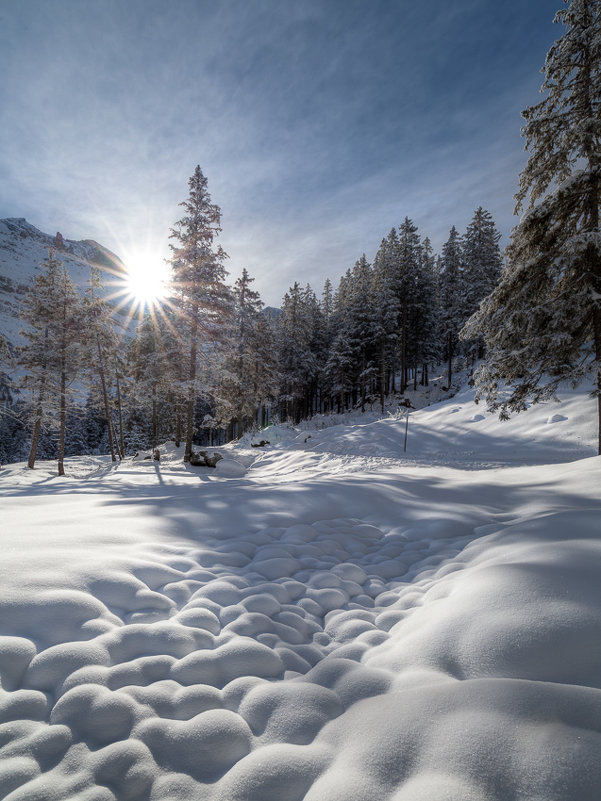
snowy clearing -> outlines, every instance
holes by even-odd
[[[162,448],[161,462],[128,459],[115,467],[104,456],[67,459],[67,478],[54,477],[55,463],[43,463],[33,472],[18,464],[1,469],[2,557],[0,570],[0,797],[14,801],[419,801],[597,801],[601,787],[601,459],[594,456],[594,402],[583,393],[567,392],[563,403],[541,405],[504,424],[473,403],[470,389],[448,401],[411,414],[405,454],[405,420],[394,419],[277,433],[278,444],[252,449],[249,442],[218,449],[226,457],[215,469],[186,467],[172,445]]]

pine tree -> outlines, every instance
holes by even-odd
[[[378,330],[375,317],[372,271],[364,253],[356,263],[352,272],[349,288],[347,341],[350,345],[353,354],[354,382],[357,386],[361,400],[361,410],[364,411],[367,398],[367,390],[376,372],[376,342]]]
[[[452,226],[449,237],[443,247],[439,269],[439,291],[441,332],[445,347],[448,366],[448,385],[450,389],[452,381],[452,367],[457,347],[459,333],[465,319],[465,303],[463,277],[463,269],[461,243],[456,228]]]
[[[85,320],[82,311],[82,304],[75,287],[63,264],[58,289],[58,301],[52,327],[52,338],[55,342],[56,351],[53,364],[59,379],[59,435],[58,458],[58,476],[64,475],[64,462],[66,435],[67,407],[70,392],[74,381],[81,374],[83,351],[81,342],[85,335]]]
[[[409,309],[408,328],[409,350],[409,360],[413,370],[413,390],[417,390],[418,376],[418,369],[421,362],[422,368],[422,385],[428,385],[428,368],[429,364],[436,361],[438,356],[437,337],[436,280],[434,270],[434,259],[430,242],[427,236],[422,243],[420,251],[420,259],[415,276],[412,299]]]
[[[399,266],[401,319],[400,342],[401,393],[405,392],[408,382],[408,374],[410,359],[410,330],[411,320],[415,314],[415,306],[417,302],[417,293],[418,275],[422,258],[421,243],[417,228],[409,218],[406,216],[398,231],[399,247],[398,252]]]
[[[394,382],[395,359],[401,316],[401,306],[398,267],[398,239],[396,231],[393,227],[387,237],[383,239],[374,260],[373,271],[373,289],[376,314],[376,334],[378,342],[380,377],[380,402],[382,414],[384,411],[385,398],[389,393],[390,381]]]
[[[530,207],[514,230],[508,252],[508,264],[498,286],[466,326],[465,336],[485,335],[488,361],[477,377],[479,392],[503,416],[526,409],[528,400],[535,402],[554,397],[560,382],[568,380],[575,386],[587,375],[594,376],[598,400],[599,450],[601,454],[601,235],[599,222],[601,155],[601,3],[597,0],[571,0],[566,8],[558,12],[555,21],[563,24],[567,31],[549,50],[544,69],[543,100],[522,112],[526,122],[523,131],[530,156],[521,175],[516,212],[529,195]],[[501,395],[500,382],[507,382],[511,387]]]
[[[217,415],[219,419],[229,421],[233,419],[237,421],[238,437],[242,434],[248,422],[254,420],[259,407],[275,397],[277,390],[275,379],[275,361],[269,328],[262,311],[263,305],[259,293],[252,289],[252,279],[245,268],[233,287],[233,309],[229,342],[219,367],[220,381],[216,391],[218,406]]]
[[[464,272],[465,294],[465,315],[470,316],[476,312],[481,301],[489,295],[495,288],[500,278],[502,266],[502,259],[499,247],[500,234],[496,227],[491,214],[480,206],[476,211],[462,239],[462,249]],[[482,337],[478,337],[466,346],[466,350],[471,353],[473,359],[482,358],[484,354]]]
[[[164,406],[169,388],[169,370],[160,329],[158,316],[146,314],[138,327],[132,349],[132,370],[138,401],[151,412],[152,435],[152,448],[157,449],[159,442],[159,409]],[[161,413],[161,419],[166,416]]]
[[[108,440],[112,461],[116,461],[116,450],[122,458],[120,451],[119,442],[115,434],[112,418],[112,410],[109,398],[109,375],[110,369],[114,362],[119,343],[112,321],[112,311],[102,296],[102,286],[99,268],[91,268],[90,275],[90,284],[85,293],[83,311],[85,316],[87,344],[89,348],[89,369],[99,382],[101,390],[108,435]]]
[[[313,339],[313,320],[312,305],[317,302],[310,286],[304,289],[296,282],[284,296],[281,313],[277,321],[277,334],[279,342],[279,368],[282,377],[281,394],[280,398],[282,405],[283,416],[298,422],[308,411],[307,396],[309,389],[317,374],[318,367],[314,352],[311,347]]]
[[[34,467],[44,421],[59,419],[58,474],[64,476],[64,464],[67,406],[73,382],[81,370],[84,329],[81,301],[64,265],[55,257],[54,250],[50,248],[48,257],[42,264],[43,271],[36,276],[23,302],[21,317],[28,327],[23,333],[28,343],[19,350],[19,363],[26,372],[22,384],[33,391],[33,429],[28,464],[30,468]]]
[[[21,387],[32,392],[32,432],[28,463],[30,469],[34,469],[42,427],[49,418],[50,412],[49,398],[51,394],[51,366],[54,346],[51,333],[51,323],[56,310],[61,264],[55,256],[54,251],[50,248],[48,257],[41,264],[42,272],[36,275],[24,298],[21,310],[21,320],[28,326],[22,333],[27,343],[18,350],[19,365],[26,371],[21,381]]]
[[[173,274],[175,290],[180,296],[180,328],[188,353],[188,368],[185,385],[187,391],[185,461],[190,461],[194,431],[194,414],[198,390],[198,359],[201,344],[207,345],[218,340],[230,310],[230,299],[228,290],[224,283],[226,272],[223,265],[226,255],[221,246],[215,246],[215,239],[220,231],[221,212],[219,206],[212,203],[207,187],[207,180],[198,165],[189,181],[189,197],[180,204],[186,213],[171,229],[171,237],[177,245],[171,245]]]

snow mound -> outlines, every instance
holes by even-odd
[[[225,458],[217,462],[215,469],[218,475],[230,478],[238,478],[243,477],[246,473],[246,467],[238,460],[229,458]]]
[[[188,468],[173,444],[161,446],[161,461],[69,460],[66,479],[53,478],[54,465],[10,466],[0,472],[3,519],[0,571],[0,788],[7,801],[74,798],[90,801],[419,801],[505,801],[509,798],[597,801],[601,782],[601,541],[599,534],[601,458],[560,463],[561,448],[587,453],[586,398],[572,395],[560,409],[562,425],[547,425],[548,409],[531,407],[528,422],[503,423],[477,411],[469,395],[410,415],[408,445],[414,462],[402,458],[405,421],[393,419],[292,434],[276,447],[252,451],[243,444],[220,449],[225,457],[213,471]],[[489,467],[520,458],[538,465],[472,470],[474,454]],[[443,452],[456,466],[441,466]]]

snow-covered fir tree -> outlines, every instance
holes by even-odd
[[[318,364],[312,349],[315,296],[310,287],[303,288],[296,281],[284,296],[281,313],[276,324],[279,355],[279,369],[281,373],[281,392],[280,399],[283,417],[298,421],[308,413],[310,388],[318,372]]]
[[[601,167],[601,3],[597,0],[573,0],[556,15],[556,22],[565,25],[565,34],[550,48],[544,68],[543,100],[523,112],[525,123],[523,130],[530,156],[520,178],[517,211],[528,197],[530,206],[512,233],[507,266],[498,286],[466,326],[465,336],[484,335],[488,359],[477,377],[480,395],[503,416],[526,409],[528,403],[553,398],[562,380],[577,385],[586,375],[594,378],[598,400],[599,450],[601,454],[601,236],[599,219]]]
[[[385,399],[394,385],[394,377],[401,316],[401,308],[398,263],[398,236],[394,227],[382,241],[374,259],[373,270],[373,285],[376,325],[379,370],[380,402],[382,412],[384,412]]]
[[[169,363],[165,349],[160,323],[161,316],[147,313],[138,327],[132,347],[131,360],[131,367],[137,405],[150,411],[152,438],[152,449],[157,448],[160,439],[166,438],[171,432],[171,417],[168,399],[170,388],[170,376]],[[163,423],[162,430],[159,430],[159,420]]]
[[[502,266],[502,258],[499,246],[500,234],[489,211],[479,207],[476,211],[462,239],[462,249],[465,295],[465,315],[469,316],[476,312],[481,301],[493,291],[500,278]],[[483,339],[479,337],[466,344],[466,350],[473,360],[483,357]]]
[[[410,218],[406,217],[398,230],[398,260],[401,318],[400,341],[400,361],[401,383],[400,390],[403,394],[407,388],[410,359],[410,323],[416,312],[418,276],[422,259],[421,243],[417,228]]]
[[[456,227],[452,226],[449,236],[443,247],[438,269],[439,275],[439,290],[441,338],[444,343],[445,354],[448,367],[448,387],[452,385],[453,360],[456,354],[459,333],[465,320],[465,301],[463,275],[463,263],[461,243]]]
[[[58,426],[58,475],[64,475],[64,466],[67,408],[74,380],[81,374],[83,354],[82,344],[85,328],[80,297],[63,264],[56,258],[54,250],[50,248],[48,258],[41,264],[42,272],[36,275],[23,302],[21,317],[28,327],[22,332],[27,342],[19,351],[19,362],[25,373],[22,383],[23,387],[32,391],[32,434],[28,465],[34,468],[43,424],[49,421]]]
[[[190,461],[194,431],[194,417],[196,401],[199,391],[208,389],[199,386],[198,361],[200,355],[206,356],[208,347],[219,340],[231,310],[230,292],[225,284],[226,271],[223,265],[226,255],[222,248],[214,243],[220,231],[221,212],[219,206],[213,203],[207,188],[207,180],[198,165],[189,181],[189,197],[180,204],[184,210],[184,216],[173,225],[170,237],[176,244],[171,245],[172,255],[171,261],[175,290],[180,300],[178,329],[188,353],[188,365],[185,385],[187,393],[186,418],[186,435],[184,461]]]
[[[231,321],[230,338],[219,366],[219,381],[216,388],[217,414],[218,418],[227,422],[235,421],[239,437],[249,425],[255,424],[263,405],[270,405],[277,393],[277,372],[271,330],[262,312],[263,306],[259,293],[252,288],[253,279],[245,268],[233,287],[233,311]]]
[[[109,398],[112,373],[119,344],[114,325],[111,309],[103,298],[100,271],[96,268],[92,268],[90,274],[90,284],[84,295],[83,310],[85,320],[86,342],[89,352],[88,371],[92,380],[97,380],[100,387],[107,429],[109,448],[112,460],[116,462],[116,451],[121,459],[124,454],[120,450],[118,437],[114,427],[111,402]]]

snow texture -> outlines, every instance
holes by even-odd
[[[475,405],[468,390],[447,402],[411,413],[405,453],[405,420],[390,419],[312,430],[277,432],[278,443],[253,449],[248,442],[219,449],[225,458],[214,469],[185,466],[174,445],[161,446],[161,462],[127,459],[116,467],[100,456],[67,459],[67,477],[58,479],[50,462],[30,472],[21,464],[0,470],[2,509],[0,587],[0,798],[14,801],[408,801],[598,800],[601,784],[601,594],[600,459],[594,456],[593,399],[569,391],[562,402],[536,406],[504,424]]]

